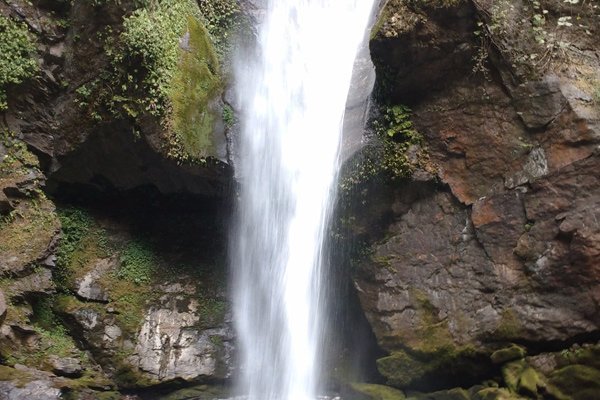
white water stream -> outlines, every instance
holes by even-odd
[[[239,147],[240,194],[234,232],[231,238],[234,308],[234,315],[240,346],[241,363],[240,393],[252,400],[313,400],[317,398],[324,311],[323,281],[324,243],[333,200],[345,106],[351,82],[353,64],[371,15],[373,0],[270,0],[265,18],[259,26],[258,46],[255,59],[238,62],[236,81],[240,103],[242,132]]]

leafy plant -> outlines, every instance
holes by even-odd
[[[146,284],[151,282],[152,277],[156,270],[157,258],[147,243],[139,240],[128,243],[121,255],[120,266],[116,274],[118,278],[124,279],[136,284]]]
[[[33,77],[38,69],[37,61],[33,57],[36,51],[36,47],[34,42],[31,37],[25,24],[16,22],[0,14],[0,111],[7,108],[7,99],[6,89],[9,84],[18,84],[29,78]]]

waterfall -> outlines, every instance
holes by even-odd
[[[315,400],[318,390],[320,342],[323,333],[324,285],[322,274],[324,259],[324,244],[333,201],[345,107],[351,82],[354,59],[363,40],[374,0],[273,0],[268,2],[266,14],[258,27],[258,43],[254,56],[237,62],[236,85],[240,108],[241,134],[237,164],[240,186],[235,227],[231,237],[234,314],[241,358],[240,391],[251,400]]]

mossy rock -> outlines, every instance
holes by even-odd
[[[412,353],[402,350],[394,352],[389,356],[377,360],[377,368],[382,375],[387,378],[387,384],[400,388],[431,389],[431,383],[438,387],[443,387],[459,381],[475,381],[487,367],[485,363],[486,357],[469,347],[464,348],[447,348],[434,354],[420,354]]]
[[[502,371],[503,378],[506,385],[511,391],[516,392],[518,387],[520,377],[523,372],[527,367],[526,361],[522,360],[511,362],[503,366]]]
[[[471,398],[468,391],[462,388],[454,388],[452,389],[424,394],[419,394],[413,395],[407,398],[407,400],[471,400]]]
[[[155,398],[158,400],[171,400],[200,399],[207,399],[205,400],[224,398],[229,398],[226,387],[213,385],[199,385],[196,386],[180,389],[164,395],[159,395]]]
[[[538,388],[542,388],[546,386],[543,381],[534,369],[530,367],[526,367],[521,374],[517,387],[518,392],[525,395],[536,397],[538,392]]]
[[[365,400],[404,400],[405,398],[404,393],[396,389],[386,386],[382,385],[362,383],[352,383],[350,385],[353,390],[358,393],[362,395]]]
[[[2,365],[0,365],[0,381],[12,381],[18,386],[24,385],[34,379],[31,374],[25,371]]]
[[[511,344],[510,346],[500,349],[492,353],[491,358],[492,362],[496,364],[502,364],[506,362],[521,359],[525,357],[527,353],[525,348],[521,346],[515,344]]]
[[[565,367],[555,372],[550,375],[550,383],[558,389],[564,394],[571,397],[574,400],[594,400],[600,398],[600,370],[588,366],[576,364]]]
[[[524,400],[524,398],[512,392],[505,388],[498,388],[490,387],[481,390],[476,393],[472,398],[472,400]]]

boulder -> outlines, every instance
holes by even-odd
[[[69,377],[73,378],[80,377],[84,370],[81,364],[80,360],[70,357],[66,357],[62,358],[55,356],[51,356],[49,360],[52,366],[53,371],[56,375]]]
[[[6,300],[4,294],[2,290],[0,290],[0,326],[4,320],[5,316],[6,316],[7,308]]]
[[[60,400],[62,397],[60,389],[54,388],[51,382],[42,380],[37,380],[26,383],[24,386],[19,386],[17,382],[11,381],[0,382],[0,398],[8,400],[29,400],[33,399],[40,400]]]

